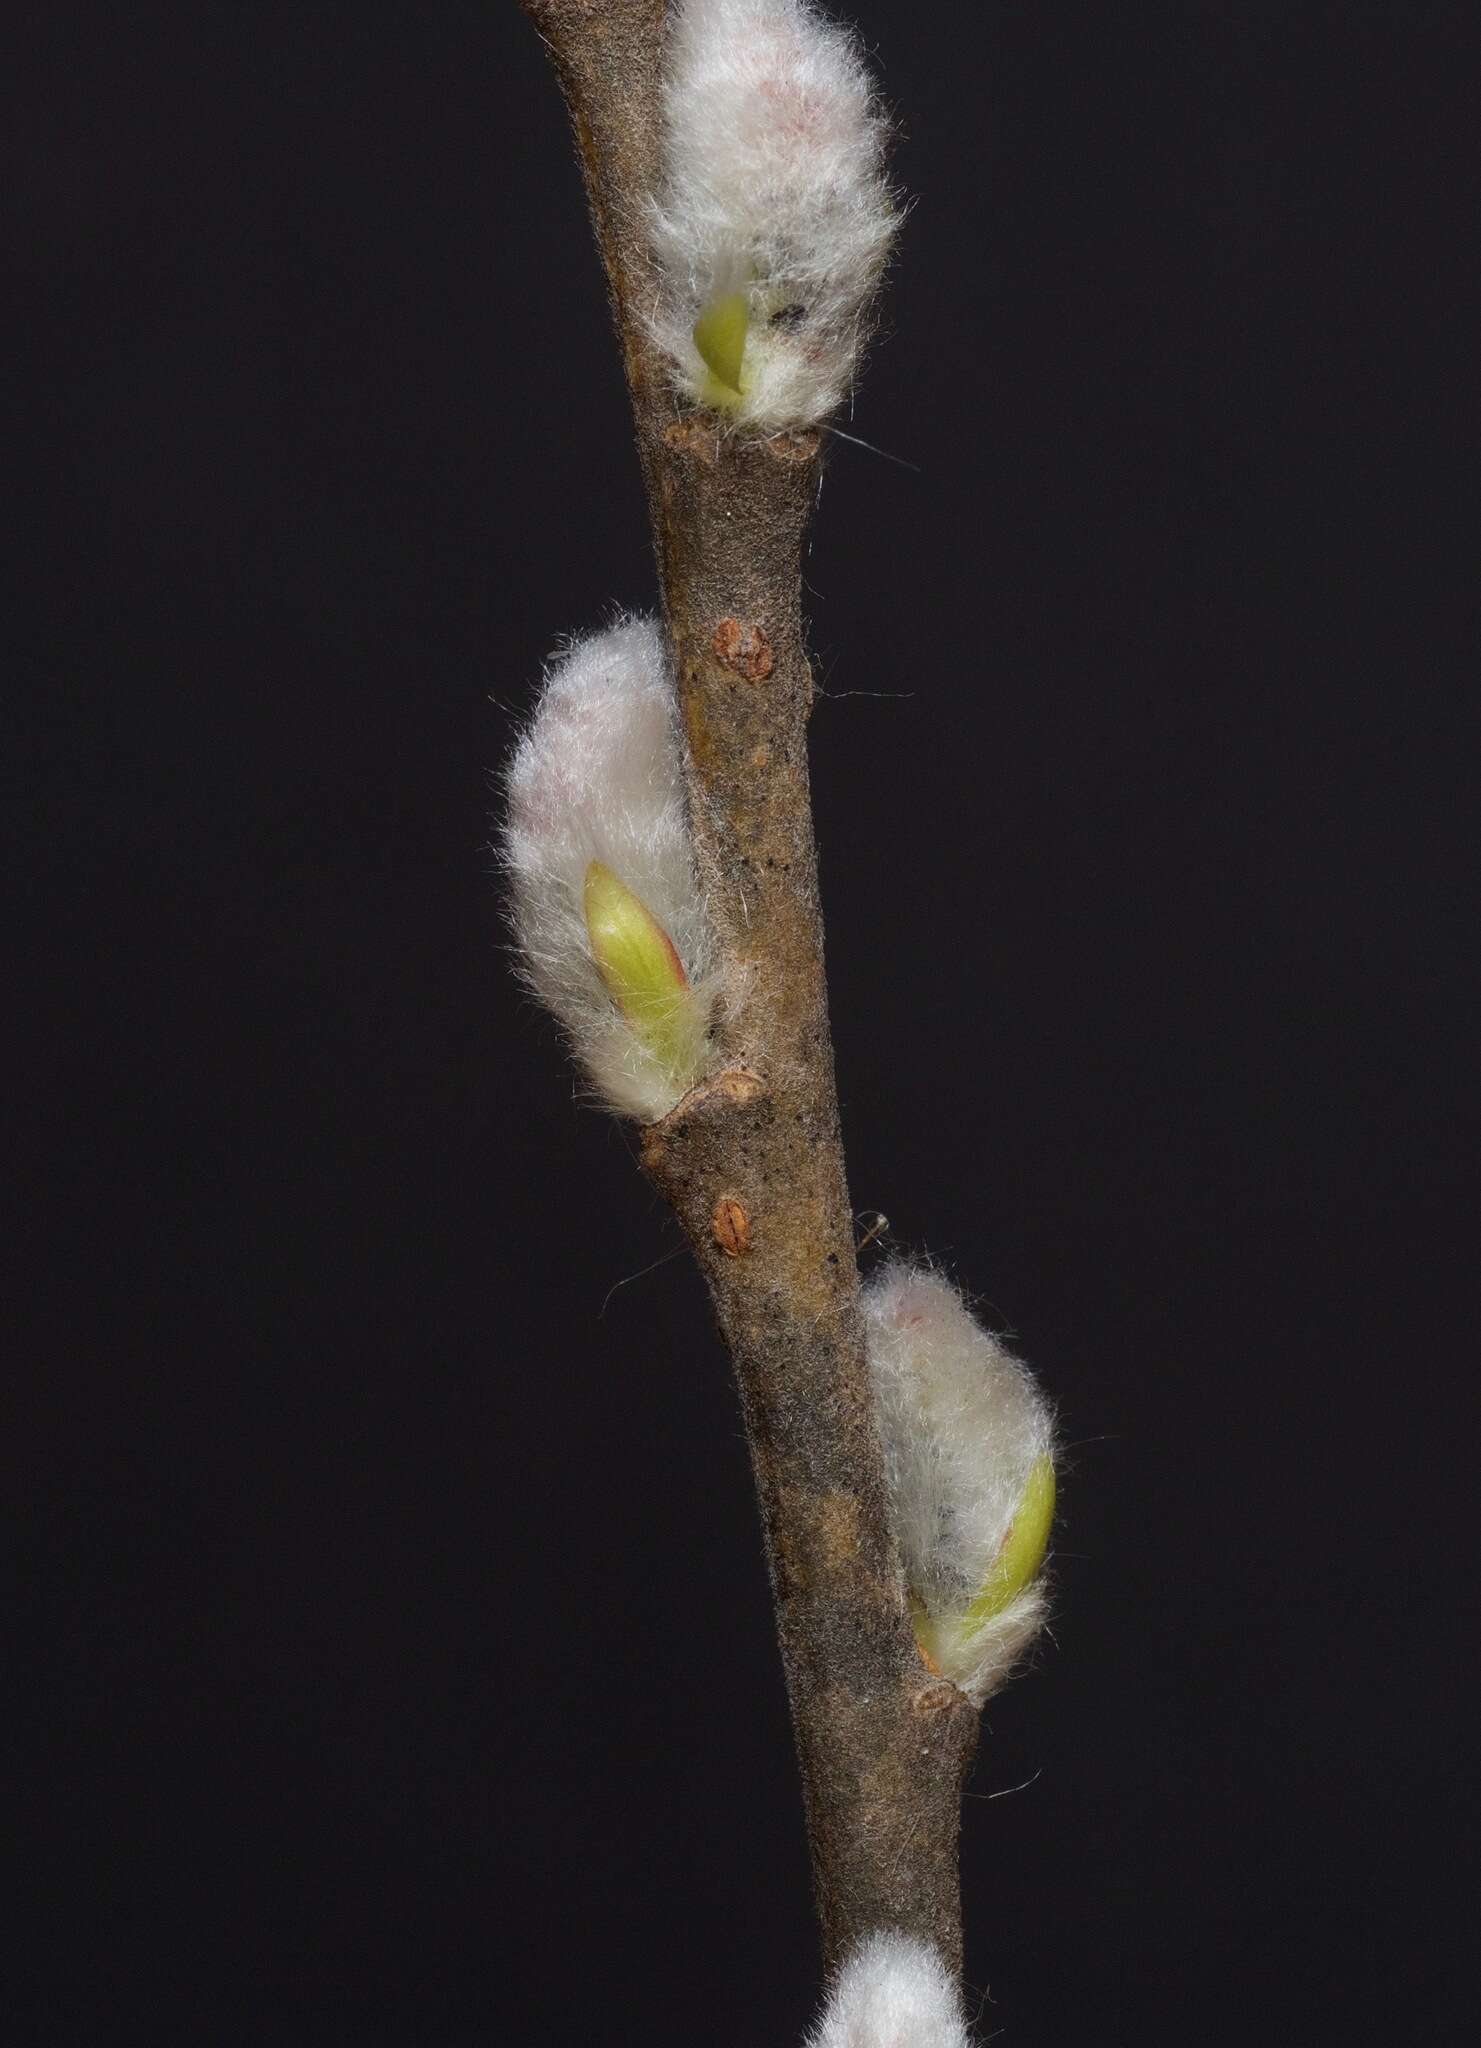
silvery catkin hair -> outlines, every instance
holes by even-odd
[[[824,2011],[807,2039],[806,2048],[971,2048],[957,1989],[938,1952],[927,1943],[893,1931],[878,1931],[863,1938],[850,1953],[832,1983]]]
[[[863,1291],[867,1352],[884,1446],[891,1517],[914,1606],[917,1635],[931,1662],[978,1704],[999,1686],[1038,1631],[1046,1604],[1036,1578],[1053,1514],[1053,1416],[1030,1373],[974,1318],[957,1289],[930,1267],[894,1257],[871,1277]]]
[[[871,301],[899,218],[883,169],[886,124],[855,40],[803,0],[682,0],[672,20],[665,94],[664,177],[651,209],[650,236],[661,285],[652,327],[682,394],[738,426],[766,432],[818,423],[849,395]]]
[[[719,979],[714,942],[695,874],[685,806],[677,708],[661,633],[652,620],[632,618],[571,642],[547,670],[539,700],[505,775],[506,810],[499,850],[509,879],[511,918],[527,986],[558,1019],[602,1102],[618,1112],[651,1122],[665,1114],[700,1077],[707,1054],[708,1021]]]

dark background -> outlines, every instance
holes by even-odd
[[[554,84],[514,2],[197,5],[26,9],[7,64],[8,421],[5,807],[21,926],[9,1094],[15,1342],[2,1456],[16,1514],[10,1822],[20,1899],[5,2041],[464,2047],[507,2041],[798,2044],[817,1991],[803,1838],[738,1414],[702,1292],[620,1129],[578,1106],[555,1036],[511,985],[489,870],[490,778],[556,635],[654,594],[624,400]],[[837,446],[807,567],[820,677],[814,756],[838,1058],[854,1198],[981,1293],[1060,1403],[1067,1442],[1055,1631],[1034,1672],[992,1705],[965,1819],[968,1970],[983,2036],[1020,2044],[1464,2039],[1474,1708],[1459,1669],[1474,1612],[1474,1079],[1475,301],[1475,40],[1462,4],[857,5],[902,132],[897,172],[917,201],[852,429],[920,470]]]

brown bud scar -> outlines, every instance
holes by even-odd
[[[952,1710],[963,1697],[956,1686],[947,1681],[925,1687],[912,1697],[912,1708],[917,1715],[929,1717]]]
[[[771,644],[763,629],[755,623],[743,623],[732,616],[720,621],[713,634],[712,647],[716,658],[745,681],[758,682],[766,679],[773,672],[774,658]]]
[[[713,1236],[720,1249],[730,1257],[739,1258],[750,1250],[750,1220],[746,1210],[735,1197],[723,1196],[715,1204],[711,1219]]]
[[[779,461],[796,464],[808,462],[817,455],[822,436],[814,429],[801,429],[782,432],[769,437],[765,444],[769,452]]]
[[[724,1070],[713,1082],[714,1091],[739,1104],[749,1103],[766,1094],[766,1084],[760,1075],[746,1068],[738,1067]]]
[[[672,423],[664,431],[664,440],[671,449],[694,456],[708,467],[713,467],[719,456],[720,436],[711,422],[702,414],[694,414]]]

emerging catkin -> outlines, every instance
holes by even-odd
[[[887,127],[856,41],[804,0],[680,0],[672,21],[664,103],[664,176],[650,209],[650,237],[661,286],[652,328],[682,394],[738,427],[766,431],[817,424],[846,398],[852,387],[874,295],[899,217],[883,170]]]
[[[867,1354],[883,1438],[891,1517],[912,1599],[917,1637],[931,1662],[979,1704],[1000,1685],[1038,1632],[1046,1602],[1037,1581],[1054,1507],[1053,1417],[1032,1376],[972,1315],[960,1293],[927,1265],[895,1257],[871,1276],[863,1291]]]
[[[719,982],[715,945],[696,878],[684,800],[681,733],[663,640],[654,621],[628,617],[607,630],[572,640],[548,669],[538,702],[505,774],[506,807],[499,849],[509,882],[511,918],[527,986],[559,1019],[598,1096],[610,1109],[649,1122],[663,1116],[701,1076],[707,1055],[709,1018]]]
[[[927,1943],[893,1930],[868,1934],[858,1942],[833,1980],[825,2008],[809,2037],[805,2048],[971,2048],[957,1988],[938,1952]]]

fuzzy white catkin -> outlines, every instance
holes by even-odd
[[[805,2048],[971,2048],[957,1989],[938,1952],[927,1943],[896,1932],[877,1932],[864,1937],[852,1951],[832,1984],[826,2008],[809,2037]]]
[[[872,1274],[863,1291],[867,1354],[883,1438],[891,1516],[911,1592],[935,1621],[965,1615],[1003,1548],[1036,1462],[1053,1454],[1053,1415],[1030,1373],[975,1319],[956,1287],[927,1265],[894,1257]],[[1045,1602],[1041,1588],[1032,1581],[970,1635],[951,1628],[935,1631],[937,1659],[945,1675],[980,1704],[1001,1683],[1042,1624]]]
[[[511,915],[527,985],[560,1021],[601,1099],[612,1109],[650,1122],[665,1114],[700,1074],[671,1070],[643,1045],[613,1002],[592,958],[584,906],[584,884],[591,861],[601,862],[638,896],[672,941],[705,1019],[713,1002],[718,974],[714,942],[696,879],[684,801],[681,734],[663,641],[653,620],[626,617],[610,629],[572,640],[548,668],[539,700],[505,774],[506,812],[499,851],[509,879]]]
[[[803,0],[681,0],[672,23],[665,105],[664,179],[651,211],[651,239],[662,285],[653,328],[683,394],[704,403],[708,376],[691,331],[704,308],[727,293],[746,292],[751,310],[740,401],[726,416],[734,425],[765,431],[815,424],[841,403],[850,391],[873,297],[899,216],[883,172],[886,124],[855,40]]]

